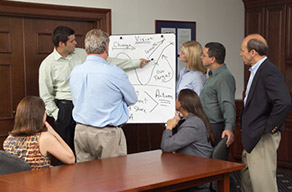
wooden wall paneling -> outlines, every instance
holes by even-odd
[[[292,4],[288,4],[287,6],[287,10],[286,15],[287,15],[286,24],[286,47],[285,64],[285,77],[287,85],[289,89],[290,93],[292,93]]]
[[[165,124],[150,124],[149,128],[150,142],[150,150],[153,150],[160,149],[160,146],[163,132],[165,129]]]
[[[146,151],[160,149],[160,145],[162,136],[162,134],[165,128],[164,124],[128,124],[122,127],[126,137],[127,143],[128,154]]]
[[[261,7],[246,7],[245,12],[245,34],[249,34],[256,33],[263,34],[264,30],[264,9]]]
[[[0,90],[5,90],[5,92],[2,92],[1,96],[0,105],[3,106],[5,103],[7,107],[2,107],[0,109],[0,115],[1,119],[10,118],[12,117],[12,110],[13,110],[11,98],[12,98],[12,90],[11,81],[12,79],[11,74],[12,76],[11,68],[11,64],[0,63],[0,75],[1,79],[0,84]]]
[[[131,153],[135,153],[139,152],[148,151],[149,149],[148,134],[147,129],[147,125],[145,124],[130,124],[125,126],[127,130],[128,125],[129,126],[132,128],[131,132],[127,132],[131,134],[127,134],[125,139],[135,145],[128,145],[129,154]],[[135,137],[131,137],[132,134]]]
[[[6,16],[0,18],[0,74],[1,78],[0,87],[1,96],[0,103],[1,108],[0,111],[0,141],[4,141],[8,133],[13,127],[14,113],[16,109],[17,103],[23,98],[25,94],[24,72],[23,63],[24,62],[23,57],[22,25],[22,19],[14,17]],[[0,149],[2,149],[2,145],[0,145]]]
[[[263,36],[264,32],[264,12],[265,10],[261,7],[250,7],[246,6],[245,11],[245,35],[256,33],[262,34]],[[244,65],[244,83],[245,87],[246,87],[249,77],[249,67],[246,65]]]
[[[285,73],[285,35],[283,35],[285,32],[286,12],[285,5],[281,4],[283,5],[275,5],[266,7],[265,16],[265,33],[264,35],[268,43],[269,47],[269,51],[268,56],[271,61],[276,65],[277,65],[280,70],[284,75]]]
[[[283,132],[281,134],[281,140],[280,145],[278,151],[278,165],[282,167],[287,167],[292,168],[292,110],[290,109],[287,119],[285,121],[285,128]]]
[[[290,61],[286,60],[285,66],[285,70],[286,69],[284,74],[286,82],[287,85],[290,93],[292,93],[292,61]]]
[[[137,124],[136,127],[138,134],[138,150],[137,152],[149,151],[150,150],[151,142],[151,138],[149,130],[149,128],[151,124]]]
[[[281,134],[281,139],[280,146],[279,146],[277,158],[278,158],[278,165],[282,167],[285,167],[292,168],[292,140],[291,142],[292,134],[292,129],[286,126],[284,130]]]
[[[292,21],[291,23],[292,19],[292,4],[288,4],[287,7],[287,11],[286,15],[287,13],[286,28],[286,60],[288,60],[292,61]]]
[[[127,150],[128,154],[137,153],[135,152],[139,151],[139,145],[138,147],[139,139],[137,125],[133,124],[128,124],[122,127],[122,128],[124,132],[126,138],[127,144]]]
[[[231,147],[232,158],[236,160],[241,160],[241,156],[243,149],[242,143],[241,140],[241,130],[240,119],[240,115],[243,103],[243,101],[241,100],[237,100],[235,101],[236,107],[236,126],[234,134],[235,134],[235,140]]]
[[[243,1],[245,5],[256,6],[260,5],[261,6],[267,6],[279,4],[284,4],[291,3],[291,0],[241,0]]]

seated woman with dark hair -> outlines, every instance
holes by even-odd
[[[176,110],[185,118],[182,121],[177,113],[176,113],[175,117],[167,121],[167,125],[162,137],[161,148],[163,152],[172,152],[181,153],[189,155],[211,158],[213,150],[212,146],[215,142],[213,134],[207,117],[202,108],[200,100],[198,96],[193,90],[188,89],[184,89],[179,92],[176,102]],[[192,191],[198,189],[208,189],[210,184],[205,184],[189,190]],[[171,131],[178,125],[176,135]]]
[[[71,149],[46,121],[45,105],[42,99],[38,97],[34,96],[30,96],[21,100],[17,107],[14,127],[7,138],[4,142],[3,147],[6,152],[14,155],[24,160],[30,164],[32,169],[38,169],[48,167],[50,166],[50,154],[54,156],[65,163],[70,164],[75,164],[75,157]]]

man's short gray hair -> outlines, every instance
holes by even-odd
[[[101,54],[105,51],[107,46],[109,43],[109,35],[105,32],[99,29],[93,29],[88,32],[87,33],[85,39],[85,49],[88,55],[89,54]]]
[[[250,39],[247,44],[247,48],[249,52],[254,49],[260,56],[266,56],[268,53],[268,45],[264,42],[259,39],[257,39],[253,38],[255,39]]]

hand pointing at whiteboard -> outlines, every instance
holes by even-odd
[[[150,62],[151,61],[143,58],[141,58],[140,61],[140,68],[142,68]]]

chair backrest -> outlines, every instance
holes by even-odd
[[[26,162],[24,160],[17,157],[2,150],[0,150],[0,175],[2,175],[6,174],[19,172],[24,171],[31,170],[31,166]]]
[[[212,156],[213,159],[224,160],[228,160],[228,154],[229,150],[226,145],[227,137],[226,135],[224,138],[220,140],[216,146],[214,148]]]
[[[224,138],[220,140],[216,146],[214,148],[212,156],[213,159],[224,160],[228,160],[228,154],[229,150],[226,145],[227,137],[226,135]],[[217,182],[212,182],[214,183],[211,183],[210,187],[210,191],[213,192],[219,191],[218,190]]]

